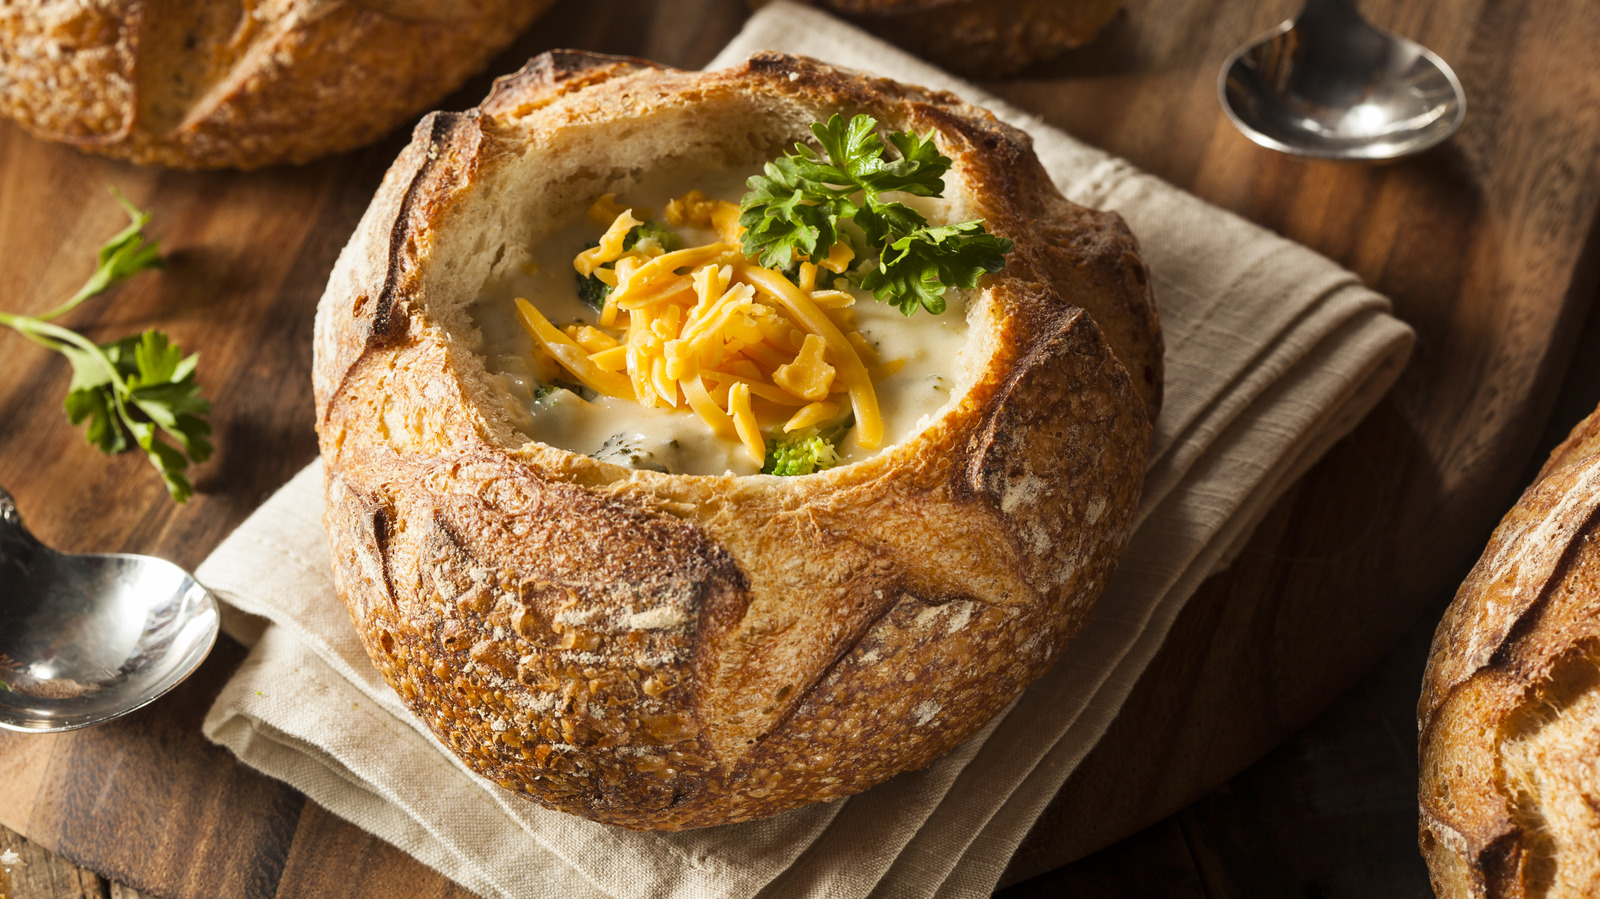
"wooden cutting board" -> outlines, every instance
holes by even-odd
[[[1013,881],[1067,862],[1171,813],[1264,753],[1331,701],[1464,572],[1515,493],[1594,290],[1600,167],[1600,6],[1584,0],[1519,4],[1478,0],[1367,0],[1365,10],[1376,22],[1423,41],[1454,64],[1470,95],[1466,127],[1449,146],[1387,167],[1304,162],[1259,149],[1234,132],[1215,105],[1216,70],[1231,49],[1295,11],[1293,0],[1128,0],[1129,11],[1091,48],[989,89],[1095,145],[1341,261],[1387,295],[1420,335],[1414,361],[1392,396],[1281,502],[1236,564],[1201,588],[1106,738],[1080,767],[1007,872]],[[80,284],[96,245],[122,224],[105,186],[113,184],[156,213],[152,228],[172,257],[166,273],[142,277],[74,314],[70,322],[102,340],[154,325],[201,354],[200,379],[217,406],[218,456],[199,470],[198,497],[175,509],[142,458],[100,458],[61,417],[67,367],[9,332],[0,337],[0,474],[40,538],[64,550],[156,552],[192,568],[259,503],[315,455],[309,380],[311,314],[329,268],[402,139],[300,168],[244,174],[170,174],[87,157],[0,125],[0,308],[39,312]],[[0,823],[108,877],[164,897],[462,895],[461,889],[202,740],[198,722],[243,651],[225,640],[200,672],[164,701],[109,726],[57,736],[0,735]],[[566,0],[495,66],[506,72],[540,49],[569,45],[699,67],[736,31],[747,12],[739,0]],[[487,89],[485,76],[445,104],[463,109]]]

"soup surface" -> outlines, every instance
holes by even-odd
[[[581,277],[574,267],[575,258],[598,241],[607,228],[590,210],[577,209],[531,247],[529,261],[487,284],[470,310],[483,338],[479,350],[507,397],[513,425],[531,440],[632,467],[681,474],[757,474],[762,467],[741,439],[718,435],[682,401],[673,409],[600,394],[578,383],[539,343],[518,311],[517,299],[527,300],[553,327],[575,333],[573,326],[590,326],[618,337],[618,327],[602,327],[601,311],[579,299]],[[838,465],[859,461],[916,435],[952,397],[968,336],[967,305],[971,291],[947,290],[947,310],[938,316],[921,311],[909,317],[840,277],[830,287],[853,296],[853,302],[827,312],[834,321],[859,332],[869,349],[866,356],[884,432],[877,446],[864,446],[859,428],[851,427],[837,443]],[[616,194],[613,202],[639,220],[662,224],[669,201],[698,189],[708,198],[737,204],[745,191],[745,179],[756,171],[700,172],[655,177]],[[667,225],[679,244],[687,249],[717,242],[717,231],[688,224]],[[947,220],[942,200],[897,195],[936,223]],[[851,398],[836,388],[830,399],[847,414]],[[770,443],[784,436],[781,423],[763,428]],[[726,386],[719,405],[726,408]]]

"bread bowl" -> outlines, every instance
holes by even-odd
[[[996,77],[1009,75],[1092,41],[1122,8],[1122,0],[808,0],[838,14],[884,38],[953,71],[976,77]]]
[[[267,2],[112,0],[94,3],[22,0],[0,5],[0,111],[40,137],[140,163],[188,169],[243,168],[301,162],[371,142],[443,97],[491,59],[552,0],[275,0]]]
[[[314,382],[336,581],[372,661],[421,720],[476,772],[543,805],[630,828],[683,829],[765,817],[810,802],[840,798],[930,762],[973,733],[1052,663],[1085,620],[1128,536],[1161,389],[1161,340],[1147,272],[1120,217],[1077,207],[1058,195],[1022,134],[956,98],[771,52],[717,73],[687,73],[636,60],[562,51],[537,57],[468,113],[429,115],[393,167],[335,268],[317,313]],[[758,167],[834,113],[871,113],[884,127],[930,133],[952,162],[945,213],[983,217],[991,231],[1016,241],[1002,272],[984,278],[965,300],[969,333],[948,394],[902,437],[853,462],[800,477],[636,470],[530,439],[517,429],[502,380],[489,369],[477,317],[491,286],[532,270],[532,247],[556,239],[554,228],[609,193],[626,195],[648,171],[675,168],[705,175]]]
[[[1581,422],[1553,453],[1533,483],[1503,519],[1436,630],[1418,707],[1420,768],[1420,844],[1440,899],[1517,899],[1600,895],[1600,581],[1600,519],[1600,415],[1599,411]]]

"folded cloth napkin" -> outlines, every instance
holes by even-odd
[[[1031,824],[1105,730],[1200,580],[1231,558],[1278,495],[1366,413],[1397,377],[1411,348],[1411,331],[1388,314],[1388,303],[1328,260],[1189,196],[817,11],[780,2],[757,13],[712,66],[734,63],[757,49],[779,49],[955,92],[1032,134],[1038,154],[1062,191],[1078,203],[1120,211],[1138,235],[1154,281],[1167,348],[1167,388],[1136,532],[1094,617],[1055,668],[980,734],[923,771],[904,774],[847,801],[804,808],[770,820],[677,834],[628,832],[542,809],[471,774],[407,712],[369,664],[334,588],[323,527],[320,465],[313,464],[273,497],[202,564],[198,577],[238,611],[234,631],[255,645],[206,718],[205,734],[243,759],[482,895],[513,897],[973,896],[989,894]]]

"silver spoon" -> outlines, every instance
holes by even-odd
[[[25,529],[12,496],[0,487],[0,728],[32,732],[66,731],[103,722],[143,707],[177,685],[202,662],[214,644],[220,622],[216,602],[209,592],[178,566],[158,558],[127,554],[85,555],[62,554],[43,545]]]
[[[1445,62],[1421,45],[1372,26],[1363,19],[1350,0],[1308,0],[1299,16],[1234,53],[1222,67],[1218,85],[1221,105],[1239,131],[1262,146],[1296,155],[1331,159],[1384,160],[1420,152],[1443,142],[1458,129],[1465,115],[1465,94],[1456,76]]]

